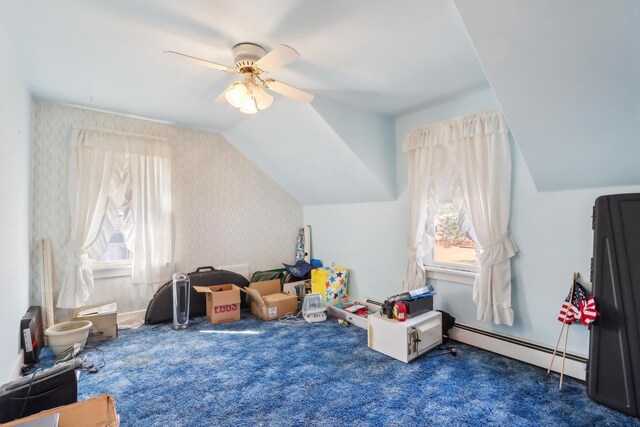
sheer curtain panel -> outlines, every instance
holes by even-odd
[[[409,180],[408,184],[409,200],[409,231],[408,252],[407,275],[403,285],[405,291],[419,288],[424,286],[426,278],[424,272],[424,258],[434,248],[435,236],[434,216],[437,205],[434,176],[436,171],[438,147],[434,146],[429,146],[419,150],[413,150],[409,152]]]
[[[93,248],[93,256],[99,256],[106,248],[106,242],[102,241],[96,245],[106,215],[112,174],[114,170],[113,153],[85,146],[84,142],[87,135],[83,132],[77,132],[76,137],[77,143],[73,146],[70,176],[74,190],[70,208],[72,226],[70,237],[66,244],[66,271],[57,302],[58,308],[76,308],[82,306],[88,299],[94,289],[92,270],[88,267],[89,255],[89,248]]]
[[[507,127],[499,111],[494,110],[470,116],[461,121],[460,141],[454,144],[456,160],[456,175],[458,179],[458,196],[473,226],[474,238],[479,249],[478,256],[480,271],[474,282],[473,299],[477,307],[477,319],[498,324],[513,325],[513,312],[511,306],[511,279],[510,258],[514,256],[518,249],[508,229],[510,210],[511,180],[511,159]]]
[[[159,147],[152,153],[134,153],[130,156],[131,190],[131,217],[134,225],[131,233],[125,236],[127,248],[133,253],[132,272],[132,284],[137,285],[152,285],[164,283],[171,277],[173,266],[172,262],[173,252],[171,209],[171,165],[169,153],[165,143],[165,147]],[[141,293],[154,291],[152,286],[148,286],[144,289],[140,289]]]

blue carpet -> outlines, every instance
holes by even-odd
[[[205,321],[185,331],[175,332],[167,325],[157,328],[145,325],[137,330],[121,331],[119,339],[101,344],[106,356],[107,366],[95,374],[82,373],[79,384],[79,399],[85,399],[105,393],[114,395],[122,426],[371,426],[415,425],[576,426],[640,426],[640,421],[593,402],[587,397],[584,383],[566,377],[563,389],[559,392],[557,374],[545,381],[545,370],[455,342],[459,356],[444,355],[437,349],[407,365],[367,348],[366,331],[355,327],[341,328],[333,318],[324,323],[263,322],[244,312],[240,322],[214,326]],[[51,351],[45,349],[43,364],[52,364]],[[95,350],[88,357],[99,359]]]

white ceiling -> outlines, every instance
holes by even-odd
[[[212,103],[214,98],[231,82],[233,76],[178,61],[162,54],[167,49],[184,52],[217,62],[232,64],[231,46],[242,41],[257,42],[269,49],[281,44],[291,45],[301,53],[303,59],[275,73],[274,77],[328,99],[377,114],[394,116],[483,85],[488,84],[452,0],[405,0],[401,2],[385,0],[250,0],[235,1],[157,0],[140,1],[122,0],[0,0],[0,26],[6,33],[24,70],[27,82],[37,98],[162,120],[200,129],[222,131],[231,128],[246,117],[231,107]]]
[[[539,190],[557,190],[640,184],[640,0],[535,0],[483,0],[455,0],[488,78]]]

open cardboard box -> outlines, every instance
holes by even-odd
[[[281,292],[281,284],[279,279],[251,283],[244,291],[251,297],[251,313],[255,316],[266,321],[277,319],[289,313],[297,314],[298,310],[298,298],[294,295],[289,295]]]
[[[114,339],[118,337],[117,316],[117,303],[113,303],[97,306],[83,307],[78,309],[74,309],[72,314],[73,320],[87,320],[92,322],[93,326],[91,327],[87,341],[92,342]]]
[[[109,395],[102,395],[97,397],[48,410],[7,423],[1,425],[6,427],[23,425],[27,423],[53,416],[58,415],[58,427],[119,427],[119,417],[116,411],[115,404],[115,399]]]
[[[218,324],[232,322],[240,320],[240,294],[241,288],[233,284],[222,284],[224,285],[202,286],[192,286],[198,292],[206,294],[206,311],[209,322],[213,324]]]

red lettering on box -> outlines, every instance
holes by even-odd
[[[214,313],[222,313],[227,312],[234,311],[238,310],[238,304],[228,304],[226,305],[215,306],[214,309]]]

